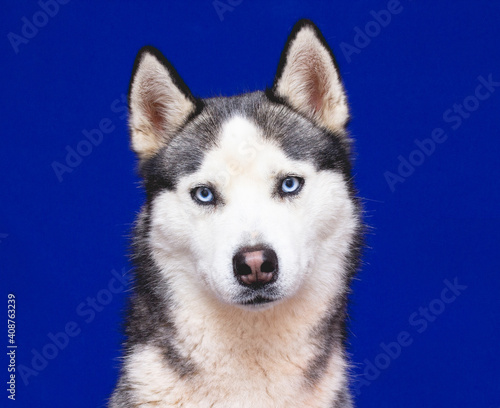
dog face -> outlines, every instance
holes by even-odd
[[[230,98],[195,99],[167,61],[154,49],[147,47],[139,53],[131,82],[130,99],[130,122],[133,148],[138,154],[148,196],[149,242],[155,262],[166,278],[179,290],[194,285],[220,301],[251,309],[261,309],[295,295],[302,289],[314,286],[316,291],[342,285],[339,274],[358,225],[350,181],[349,142],[345,130],[348,114],[346,99],[333,57],[318,30],[309,21],[296,25],[285,48],[273,89],[265,93],[257,92]]]

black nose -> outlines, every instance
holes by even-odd
[[[240,283],[245,286],[257,289],[275,281],[278,273],[278,260],[275,251],[269,248],[257,247],[245,247],[238,251],[233,258],[233,267],[234,273]]]

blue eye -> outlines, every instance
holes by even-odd
[[[301,188],[303,184],[303,179],[296,177],[290,176],[283,179],[281,186],[281,192],[285,194],[294,194],[298,193]]]
[[[213,204],[215,200],[215,197],[211,189],[205,186],[201,186],[193,190],[192,193],[193,198],[201,204]]]

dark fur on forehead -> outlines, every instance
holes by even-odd
[[[160,191],[165,189],[172,190],[175,188],[180,177],[193,173],[200,167],[205,154],[214,144],[220,131],[221,120],[215,120],[210,111],[207,107],[203,106],[179,132],[173,138],[170,142],[160,150],[157,154],[140,164],[139,172],[143,178],[148,200],[149,201]]]
[[[309,119],[291,109],[285,102],[275,96],[268,90],[265,94],[268,103],[258,106],[252,117],[263,130],[266,138],[278,141],[281,147],[289,157],[295,160],[301,160],[313,162],[318,170],[337,170],[346,175],[350,179],[350,149],[347,133],[334,133],[322,127],[317,126]]]
[[[162,189],[174,190],[179,179],[198,170],[202,163],[206,153],[217,145],[223,124],[233,117],[242,116],[260,128],[265,138],[276,142],[290,159],[308,161],[314,164],[318,170],[335,170],[341,172],[349,183],[351,168],[349,154],[349,145],[346,134],[336,134],[316,125],[310,120],[291,109],[288,105],[264,92],[256,92],[228,98],[212,98],[203,100],[203,106],[166,146],[155,155],[141,164],[140,171],[144,181],[149,201]]]

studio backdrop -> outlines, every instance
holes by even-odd
[[[2,3],[1,73],[2,123],[0,157],[0,308],[3,318],[0,328],[1,407],[104,407],[118,377],[126,302],[130,289],[129,238],[132,224],[145,196],[136,171],[137,160],[130,148],[127,119],[127,91],[136,52],[146,44],[161,49],[196,97],[225,96],[271,87],[285,41],[293,25],[301,18],[311,19],[320,29],[336,57],[351,108],[350,133],[354,142],[354,173],[367,227],[362,265],[353,284],[350,299],[347,343],[351,365],[351,386],[357,407],[435,407],[500,408],[499,238],[500,102],[500,2],[491,1],[451,1],[427,2],[411,0],[307,1],[206,0],[202,1],[115,1],[42,0]]]

